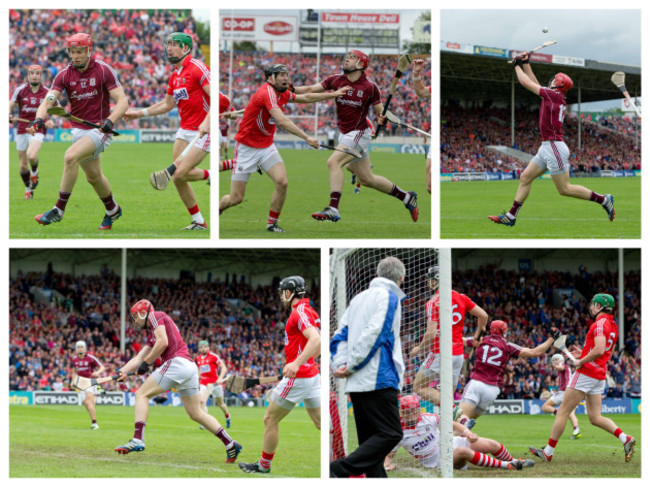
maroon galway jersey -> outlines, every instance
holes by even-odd
[[[13,94],[12,93],[11,101],[17,104],[19,108],[19,113],[18,117],[33,121],[36,116],[36,112],[40,104],[47,94],[49,89],[41,84],[36,92],[32,91],[31,86],[27,82],[17,87]],[[25,122],[18,122],[18,134],[26,134],[29,123]],[[46,134],[46,128],[44,127],[36,132],[38,133]]]
[[[539,125],[541,136],[543,141],[563,141],[563,131],[562,126],[566,108],[566,103],[564,94],[545,87],[540,87],[540,91],[539,95],[542,99],[539,118]]]
[[[160,360],[164,362],[176,357],[181,357],[192,361],[188,348],[182,338],[177,326],[174,322],[166,313],[156,311],[149,314],[148,321],[152,329],[151,333],[147,336],[146,345],[152,347],[155,345],[156,339],[153,331],[160,326],[164,326],[167,335],[168,343],[167,347],[160,356]]]
[[[99,369],[103,364],[94,356],[86,353],[82,359],[78,355],[74,355],[71,360],[74,367],[78,376],[90,378],[95,369]]]
[[[370,127],[366,120],[370,106],[374,106],[381,102],[381,96],[380,91],[376,84],[367,79],[365,73],[362,73],[361,77],[352,84],[345,74],[333,75],[324,79],[321,84],[325,90],[337,90],[346,86],[352,87],[345,95],[336,98],[337,116],[338,120],[337,125],[341,133],[345,134],[352,131],[363,130]]]
[[[507,341],[499,335],[492,334],[483,338],[481,345],[476,349],[474,370],[471,374],[470,378],[484,383],[501,387],[503,383],[503,379],[508,361],[513,357],[518,357],[521,351],[521,347],[513,343]],[[467,343],[471,346],[473,341],[471,338]]]

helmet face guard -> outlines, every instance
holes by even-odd
[[[133,323],[138,326],[144,328],[148,320],[149,314],[155,310],[152,305],[147,299],[142,299],[133,305],[130,311],[130,315]],[[136,318],[143,319],[143,324],[138,323]]]
[[[595,294],[590,302],[591,306],[596,304],[600,305],[600,310],[594,313],[590,313],[594,316],[600,312],[612,312],[615,305],[615,301],[613,297],[609,294],[603,293]]]
[[[92,38],[89,34],[83,33],[77,33],[67,38],[65,42],[65,46],[68,52],[68,55],[71,57],[70,48],[76,48],[80,47],[82,48],[86,47],[86,53],[89,59],[91,54],[93,43]],[[74,68],[80,68],[86,65],[78,65],[73,63]]]
[[[354,55],[357,59],[357,60],[353,68],[346,68],[345,65],[343,69],[344,73],[349,74],[353,72],[366,69],[369,66],[370,60],[369,56],[363,52],[359,50],[353,49],[346,56]]]
[[[417,424],[421,417],[421,407],[420,402],[417,396],[413,394],[401,397],[399,401],[400,405],[400,412],[403,420],[405,424],[411,426]]]
[[[166,48],[167,60],[172,64],[176,64],[182,61],[185,57],[191,53],[193,44],[192,42],[192,38],[189,34],[182,32],[175,32],[168,35],[166,41],[167,44],[174,42],[178,45],[183,49],[187,46],[187,51],[180,57],[170,55],[168,50]]]
[[[275,86],[277,78],[277,74],[284,73],[289,74],[289,68],[284,64],[275,64],[264,68],[265,79],[268,83],[268,78],[272,78],[272,84],[277,91],[281,93],[285,92],[288,88],[288,86],[284,87],[279,87]]]
[[[40,84],[41,82],[42,75],[43,71],[41,66],[36,64],[33,64],[28,67],[27,71],[28,77],[28,81],[31,86],[36,86]],[[36,81],[32,81],[31,76],[33,74],[38,74],[38,80]]]
[[[565,74],[560,72],[555,75],[551,79],[549,83],[549,88],[557,90],[563,93],[567,93],[573,86],[573,82],[569,76]]]
[[[291,303],[296,295],[303,296],[306,292],[306,287],[304,279],[300,276],[296,275],[297,276],[290,276],[285,278],[280,281],[278,289],[279,294],[282,301],[287,304]],[[291,294],[289,298],[285,298],[285,291],[289,290]]]

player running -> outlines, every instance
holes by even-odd
[[[311,217],[320,221],[329,220],[335,222],[340,220],[339,204],[345,179],[343,168],[349,164],[349,168],[358,178],[362,185],[370,187],[399,199],[405,206],[414,222],[418,220],[417,193],[404,191],[383,176],[375,175],[372,170],[368,149],[371,139],[371,129],[366,119],[370,106],[374,109],[380,124],[385,124],[381,94],[377,85],[369,80],[364,71],[370,64],[370,57],[358,49],[348,52],[343,65],[343,74],[329,76],[319,83],[314,85],[294,88],[296,94],[310,94],[319,93],[332,89],[344,91],[336,100],[338,122],[337,123],[340,132],[338,148],[350,148],[358,150],[362,155],[361,159],[335,150],[327,161],[330,177],[330,203],[323,211],[313,213]]]
[[[193,46],[192,35],[182,32],[175,32],[167,35],[166,46],[167,59],[175,67],[169,78],[168,88],[164,99],[147,108],[140,110],[130,110],[126,112],[125,119],[130,120],[167,113],[177,106],[180,119],[180,127],[177,131],[172,154],[174,162],[165,169],[151,173],[150,182],[155,189],[164,190],[172,179],[179,194],[193,221],[183,230],[207,230],[207,224],[199,209],[194,191],[189,183],[209,179],[209,170],[204,170],[197,167],[210,151],[210,69],[191,55]],[[181,160],[181,155],[190,143],[194,145]]]
[[[27,83],[20,84],[13,93],[9,103],[9,120],[11,124],[16,120],[12,115],[14,107],[18,106],[18,125],[15,136],[16,147],[18,154],[20,175],[25,186],[24,200],[33,199],[33,193],[39,182],[38,166],[39,162],[38,155],[44,141],[46,133],[46,128],[54,128],[54,123],[50,120],[46,121],[43,127],[39,129],[33,134],[29,133],[27,129],[30,123],[35,119],[37,110],[50,89],[42,85],[42,76],[43,72],[41,66],[34,64],[27,68]]]
[[[32,136],[43,129],[48,109],[54,105],[64,90],[70,103],[70,111],[74,116],[101,125],[99,129],[91,128],[79,122],[71,121],[73,143],[66,151],[64,158],[64,165],[58,200],[52,209],[34,218],[39,224],[47,225],[61,221],[78,176],[79,166],[84,171],[86,178],[104,205],[105,215],[99,227],[100,230],[110,230],[113,224],[122,214],[122,210],[115,200],[109,183],[101,169],[101,155],[111,143],[113,127],[128,109],[128,101],[114,69],[106,63],[91,55],[93,44],[91,36],[85,33],[77,33],[67,38],[65,44],[71,63],[57,74],[49,91],[37,110],[35,119],[27,129]],[[113,111],[109,110],[111,97],[116,102]]]
[[[498,319],[490,323],[489,334],[480,341],[471,338],[466,340],[466,345],[476,347],[474,367],[464,391],[460,403],[460,407],[465,417],[460,421],[464,424],[469,420],[475,419],[484,414],[499,395],[508,362],[513,358],[533,358],[542,356],[552,345],[555,339],[561,335],[555,326],[549,329],[550,336],[543,343],[532,349],[520,346],[506,340],[508,333],[508,324]],[[468,424],[474,425],[474,421]]]
[[[219,91],[219,119],[221,135],[220,144],[223,154],[223,159],[220,165],[219,171],[233,170],[235,159],[227,159],[228,135],[228,127],[229,129],[228,120],[230,119],[234,119],[238,116],[230,113],[236,110],[235,109],[226,95]],[[257,170],[261,173],[261,170]]]
[[[207,401],[209,397],[213,397],[217,406],[224,412],[226,420],[226,428],[230,428],[231,424],[231,419],[228,408],[224,400],[224,389],[223,384],[228,371],[225,364],[216,353],[211,352],[208,341],[203,340],[198,343],[199,353],[195,359],[199,371],[200,379],[200,383],[199,387],[201,396],[200,400],[203,411],[208,413]]]
[[[269,403],[264,418],[264,431],[262,457],[255,463],[239,463],[239,467],[246,473],[269,473],[279,438],[279,424],[291,411],[294,407],[302,402],[315,427],[320,430],[320,374],[315,360],[320,354],[320,317],[310,305],[306,295],[305,280],[300,276],[289,276],[280,281],[278,290],[282,304],[292,310],[285,327],[285,348],[286,364],[283,369],[283,378],[267,397]]]
[[[139,376],[149,373],[156,360],[160,358],[162,365],[154,370],[135,393],[135,426],[134,437],[125,444],[114,448],[116,452],[122,454],[145,451],[144,432],[149,411],[149,399],[170,389],[175,388],[190,418],[203,426],[223,442],[227,453],[226,463],[234,463],[242,449],[241,445],[232,439],[216,419],[201,408],[198,371],[195,363],[191,360],[188,349],[176,324],[166,313],[155,311],[149,300],[143,299],[134,304],[130,311],[131,318],[135,326],[143,330],[149,329],[145,344],[137,355],[121,368],[119,381],[125,380],[129,372],[136,372]]]
[[[440,468],[440,420],[437,414],[422,413],[419,398],[415,395],[408,395],[400,398],[400,410],[404,435],[398,446],[385,458],[384,467],[388,471],[397,469],[392,460],[399,447],[403,448],[426,468]],[[514,459],[507,449],[496,440],[480,437],[473,433],[466,427],[457,422],[453,422],[453,430],[455,434],[453,438],[453,469],[461,469],[468,463],[481,467],[515,470],[534,466],[534,460]]]
[[[105,366],[93,355],[87,353],[86,341],[81,340],[76,342],[75,349],[76,355],[71,358],[73,368],[71,384],[75,382],[77,376],[89,378],[95,378],[101,376],[106,370]],[[89,388],[82,392],[82,401],[91,418],[91,430],[100,429],[97,423],[95,407],[100,388],[101,387],[96,385]]]
[[[431,85],[427,88],[424,84],[421,75],[424,69],[424,59],[417,59],[413,61],[412,68],[412,75],[413,87],[417,95],[422,98],[431,98]],[[427,154],[425,171],[426,177],[426,189],[431,195],[431,163],[433,144],[432,138],[429,139],[429,149]]]
[[[572,351],[576,356],[580,356],[579,360],[574,364],[576,369],[572,375],[561,405],[557,412],[547,445],[542,449],[530,447],[530,452],[548,462],[552,460],[555,448],[565,428],[568,417],[586,396],[586,408],[590,423],[612,434],[620,440],[624,448],[626,463],[632,459],[636,442],[635,438],[626,434],[610,419],[602,416],[601,411],[602,401],[606,380],[607,365],[618,337],[618,329],[613,317],[613,311],[615,304],[614,298],[608,294],[601,293],[594,295],[589,306],[589,314],[594,320],[588,331],[583,349],[572,347]]]
[[[591,201],[601,204],[607,213],[610,221],[615,217],[614,198],[611,194],[603,195],[594,192],[582,186],[569,183],[570,175],[569,150],[563,139],[562,126],[566,108],[566,93],[573,87],[573,81],[564,73],[557,73],[551,80],[548,87],[542,87],[534,75],[529,63],[529,52],[514,58],[515,73],[521,85],[542,98],[539,119],[539,126],[542,139],[542,143],[535,157],[531,160],[521,176],[513,204],[509,212],[488,218],[496,223],[514,227],[519,211],[529,195],[532,183],[548,170],[560,195]]]
[[[433,266],[428,269],[426,277],[430,289],[434,291],[434,295],[426,304],[427,327],[421,343],[412,349],[411,356],[416,356],[425,351],[430,350],[426,359],[421,365],[416,376],[414,384],[414,390],[419,396],[435,405],[440,405],[440,391],[430,384],[440,379],[439,316],[439,266]],[[466,312],[478,319],[478,326],[474,336],[476,340],[486,327],[488,318],[487,313],[467,296],[452,290],[452,372],[453,376],[452,381],[455,390],[464,361],[463,331],[465,326],[465,318]]]
[[[270,232],[286,232],[277,224],[286,198],[288,183],[286,171],[283,161],[273,141],[276,125],[303,139],[312,147],[317,149],[321,146],[316,138],[309,136],[284,115],[283,111],[288,103],[313,103],[342,96],[350,87],[345,86],[331,93],[295,94],[289,90],[289,70],[285,64],[275,64],[264,68],[265,83],[252,97],[246,108],[235,139],[236,143],[234,154],[235,166],[232,173],[230,192],[221,198],[219,205],[220,214],[230,207],[240,204],[243,200],[250,175],[259,168],[266,172],[276,186],[272,195],[266,229]]]
[[[541,408],[543,412],[555,415],[558,409],[557,408],[563,401],[566,388],[570,378],[571,372],[568,366],[565,362],[563,355],[558,353],[552,356],[551,361],[552,366],[558,373],[558,390],[543,404]],[[582,434],[580,430],[577,417],[574,410],[568,415],[573,427],[572,439],[578,439],[582,437]]]

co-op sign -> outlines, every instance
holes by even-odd
[[[287,41],[289,42],[298,40],[298,20],[297,16],[271,16],[265,15],[233,16],[221,15],[221,27],[220,38],[230,40],[271,41]]]

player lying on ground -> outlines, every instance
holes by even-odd
[[[210,150],[210,69],[191,55],[193,46],[192,35],[182,32],[175,32],[168,35],[166,42],[167,59],[175,67],[169,79],[169,85],[164,99],[147,108],[138,111],[130,110],[125,115],[125,120],[130,120],[167,113],[177,106],[180,119],[180,127],[177,131],[172,154],[174,161],[168,168],[150,174],[150,182],[155,189],[164,190],[171,179],[174,183],[180,196],[193,221],[184,230],[205,230],[207,225],[200,211],[190,182],[210,179],[209,170],[204,170],[197,167]],[[181,158],[182,153],[190,143],[195,144],[185,156]]]
[[[422,413],[419,399],[417,395],[408,395],[400,398],[400,410],[404,435],[397,447],[385,458],[384,466],[387,471],[396,470],[393,458],[400,446],[427,468],[440,468],[440,441],[439,416],[435,414]],[[454,435],[453,440],[453,469],[467,469],[467,462],[480,467],[520,470],[525,467],[534,467],[534,460],[514,459],[507,449],[496,440],[480,437],[473,433],[464,425],[454,421],[453,426]]]
[[[81,340],[76,342],[75,349],[75,355],[71,360],[73,366],[72,381],[74,383],[78,375],[82,377],[91,378],[96,378],[102,375],[106,369],[104,365],[93,355],[87,353],[86,341]],[[95,430],[99,428],[97,422],[95,407],[98,395],[100,391],[100,386],[93,386],[81,393],[83,403],[91,418],[91,429]]]
[[[224,384],[228,370],[225,364],[216,353],[211,352],[208,340],[203,340],[198,343],[199,354],[194,358],[198,368],[200,378],[201,408],[208,414],[207,401],[209,397],[213,397],[217,406],[223,411],[226,419],[226,428],[230,428],[231,424],[231,419],[228,408],[224,400]]]
[[[418,220],[417,193],[404,191],[385,177],[374,174],[371,167],[368,148],[371,141],[371,129],[367,121],[369,107],[373,108],[380,124],[384,124],[386,119],[382,114],[383,106],[378,86],[367,78],[364,71],[370,64],[369,56],[358,50],[350,50],[343,63],[343,74],[329,76],[318,84],[294,88],[296,94],[313,94],[332,89],[342,91],[342,95],[336,98],[337,116],[337,124],[340,132],[338,148],[350,148],[358,150],[362,155],[360,159],[338,151],[333,151],[327,162],[330,176],[330,204],[322,211],[313,213],[312,217],[319,221],[329,220],[335,222],[340,220],[339,204],[345,179],[343,168],[349,164],[349,169],[355,174],[362,185],[370,187],[399,199],[404,205],[414,222]]]
[[[421,75],[424,69],[424,60],[420,59],[417,59],[413,61],[412,74],[413,87],[417,95],[422,98],[431,98],[431,86],[427,88],[424,84]],[[426,179],[426,188],[429,194],[431,191],[431,162],[433,143],[432,137],[430,140],[429,149],[427,155],[425,171]]]
[[[281,281],[278,289],[283,306],[291,308],[291,313],[285,328],[285,348],[286,364],[283,369],[283,378],[267,397],[269,403],[264,418],[264,433],[262,455],[256,463],[239,463],[239,467],[246,473],[269,473],[279,438],[279,424],[291,411],[294,407],[302,402],[309,416],[318,430],[320,430],[320,374],[315,360],[320,354],[320,317],[310,305],[306,293],[305,280],[300,276],[290,276]]]
[[[550,437],[546,446],[542,449],[530,447],[530,452],[548,462],[552,460],[555,448],[565,428],[568,417],[582,400],[586,398],[586,408],[590,423],[612,434],[620,440],[624,447],[625,461],[629,462],[633,458],[636,440],[633,436],[627,435],[610,419],[601,415],[602,397],[605,388],[607,365],[618,337],[618,329],[613,317],[613,311],[615,304],[614,298],[610,295],[601,293],[594,296],[589,305],[589,313],[593,320],[586,337],[583,349],[572,347],[574,356],[581,358],[575,364],[576,370],[572,375],[569,384],[566,389],[562,403],[556,414]]]
[[[428,286],[434,292],[434,296],[427,302],[425,308],[427,319],[427,327],[421,343],[412,349],[411,356],[415,357],[424,352],[429,352],[425,359],[421,364],[416,376],[414,384],[414,390],[419,396],[436,405],[440,405],[440,391],[430,384],[440,379],[439,316],[439,293],[438,289],[439,275],[439,265],[428,268],[426,276]],[[486,329],[488,314],[467,296],[452,290],[452,366],[452,384],[455,391],[464,361],[463,331],[465,326],[465,318],[466,312],[477,318],[478,322],[474,338],[478,339],[479,335]]]
[[[474,420],[486,412],[499,394],[503,382],[507,364],[513,358],[533,358],[542,356],[552,345],[555,339],[560,336],[559,330],[554,327],[548,328],[549,337],[543,343],[532,349],[520,346],[506,340],[508,333],[508,325],[504,321],[496,320],[490,324],[489,333],[478,342],[471,338],[465,340],[467,346],[476,347],[474,368],[470,376],[470,380],[466,385],[459,405],[464,416],[460,421],[471,428],[475,422]]]
[[[41,66],[35,64],[29,66],[27,70],[27,82],[18,86],[12,95],[9,104],[9,120],[11,125],[15,120],[12,114],[14,107],[18,106],[18,125],[15,135],[15,142],[19,160],[19,169],[21,178],[25,186],[24,200],[33,199],[33,193],[39,182],[38,166],[39,162],[38,155],[46,135],[46,128],[51,128],[55,126],[51,120],[47,120],[42,128],[38,130],[33,134],[29,133],[27,129],[29,125],[36,118],[36,111],[47,95],[49,88],[42,85],[42,76],[43,72]]]
[[[241,203],[244,197],[248,180],[251,174],[260,168],[268,174],[275,186],[271,199],[266,229],[271,232],[285,232],[277,223],[286,198],[288,183],[286,171],[283,161],[273,141],[276,125],[305,140],[311,147],[318,149],[320,145],[317,139],[309,136],[284,115],[283,111],[288,103],[313,103],[342,96],[350,88],[346,85],[330,93],[296,94],[289,91],[289,70],[285,64],[275,64],[264,68],[265,82],[252,97],[246,108],[235,139],[236,143],[233,158],[235,162],[231,179],[230,192],[221,198],[219,205],[220,214],[227,209]]]
[[[134,326],[149,330],[145,344],[137,355],[119,370],[121,377],[117,380],[124,381],[128,372],[137,372],[140,376],[149,373],[156,360],[160,358],[162,364],[154,370],[135,393],[135,428],[133,438],[125,444],[117,447],[115,451],[121,454],[145,451],[144,432],[149,411],[149,399],[171,389],[175,388],[190,418],[203,426],[223,442],[227,453],[226,463],[234,463],[242,449],[241,445],[232,439],[216,419],[201,409],[198,371],[195,363],[191,360],[188,349],[175,323],[166,313],[155,311],[149,300],[141,299],[131,308],[130,313]]]
[[[612,222],[615,216],[614,199],[611,194],[603,195],[594,192],[582,186],[570,184],[569,149],[563,139],[563,131],[562,127],[566,108],[566,94],[573,86],[572,80],[565,73],[557,73],[551,80],[548,87],[541,86],[534,74],[529,62],[529,53],[514,58],[515,73],[521,85],[541,98],[539,125],[542,143],[537,153],[521,175],[512,208],[505,214],[488,217],[496,223],[514,227],[519,211],[529,195],[532,183],[548,170],[559,194],[585,200],[593,201],[603,206]]]
[[[71,63],[57,74],[47,95],[37,110],[36,117],[27,130],[32,136],[43,129],[48,108],[53,107],[63,91],[66,91],[70,104],[71,114],[84,120],[100,125],[101,129],[93,128],[72,120],[72,145],[66,150],[58,200],[52,209],[42,214],[36,215],[35,219],[39,224],[47,225],[61,221],[78,176],[79,166],[84,171],[87,180],[103,203],[105,208],[105,215],[99,227],[100,230],[112,229],[112,225],[122,214],[122,210],[114,199],[109,182],[103,174],[101,168],[101,155],[111,143],[113,127],[128,109],[128,101],[114,69],[103,61],[96,59],[91,54],[93,43],[90,34],[78,33],[67,38],[65,44]],[[116,102],[113,111],[109,110],[111,97]]]
[[[564,356],[558,353],[552,356],[551,361],[552,366],[558,373],[558,390],[552,394],[543,405],[541,409],[543,412],[555,415],[557,412],[557,407],[562,403],[567,385],[568,385],[571,373],[568,364],[565,364]],[[573,428],[571,439],[578,439],[582,437],[582,434],[580,430],[577,417],[574,409],[569,415],[569,420],[571,421]]]

